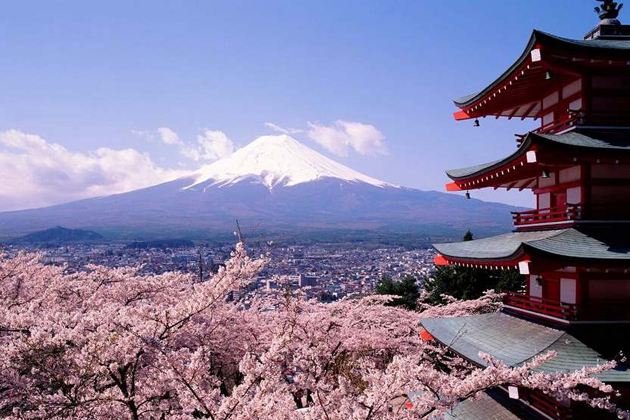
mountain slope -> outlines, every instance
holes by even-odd
[[[0,213],[0,236],[14,235],[58,225],[95,230],[111,238],[172,237],[179,235],[202,238],[233,232],[235,219],[239,219],[244,226],[256,226],[267,232],[301,233],[322,230],[357,230],[391,232],[405,232],[416,235],[460,236],[469,227],[479,235],[509,231],[511,224],[510,211],[516,209],[506,205],[465,199],[460,196],[435,192],[428,192],[394,186],[359,173],[327,158],[287,136],[265,136],[241,149],[228,158],[208,166],[193,175],[155,186],[123,194],[91,199],[40,209]]]
[[[353,182],[362,182],[379,187],[394,186],[355,171],[318,153],[287,135],[263,136],[228,157],[203,168],[193,176],[195,181],[189,188],[202,184],[223,186],[234,184],[249,177],[253,177],[268,188],[273,189],[276,185],[287,186],[292,186],[325,178],[333,178]]]

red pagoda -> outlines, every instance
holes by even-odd
[[[622,25],[617,19],[621,6],[611,0],[598,0],[604,4],[597,9],[602,22],[582,40],[573,40],[535,31],[520,58],[495,81],[478,93],[454,100],[460,110],[454,114],[456,120],[476,120],[487,117],[541,121],[538,128],[524,135],[517,135],[517,149],[513,154],[497,161],[446,172],[453,182],[446,186],[449,191],[468,191],[482,188],[532,190],[536,197],[537,209],[513,214],[514,230],[504,235],[469,242],[437,244],[436,264],[497,270],[519,269],[526,279],[524,292],[507,295],[503,312],[467,317],[422,320],[423,328],[437,340],[473,363],[484,365],[478,354],[483,351],[515,367],[542,353],[555,349],[558,356],[540,368],[549,371],[573,370],[600,364],[630,347],[630,25]],[[556,401],[545,395],[521,389],[507,391],[498,388],[480,400],[462,403],[452,417],[462,420],[483,419],[607,419],[607,414],[574,402]],[[630,369],[622,365],[616,370],[603,373],[600,378],[623,393],[617,403],[630,407]]]

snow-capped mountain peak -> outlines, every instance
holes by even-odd
[[[395,186],[360,173],[349,168],[329,158],[302,144],[288,135],[270,135],[260,137],[248,145],[238,150],[230,156],[206,166],[192,175],[194,183],[185,188],[191,188],[200,184],[224,186],[234,184],[247,178],[254,178],[271,190],[277,185],[292,186],[324,178],[334,178],[351,182],[361,182],[380,187],[395,187]]]

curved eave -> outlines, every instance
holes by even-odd
[[[496,270],[517,269],[522,262],[526,262],[530,260],[530,257],[521,251],[520,251],[512,256],[505,259],[485,259],[479,258],[475,259],[471,258],[460,258],[444,256],[440,254],[435,257],[434,262],[436,266],[452,266],[472,268],[480,268],[490,270]]]
[[[498,78],[492,83],[480,92],[455,99],[454,102],[456,106],[462,109],[466,108],[478,102],[486,96],[498,86],[507,79],[530,58],[531,51],[536,44],[538,31],[534,30],[524,51],[517,61],[513,64]]]
[[[532,137],[528,136],[514,154],[503,159],[471,167],[446,171],[447,176],[455,182],[446,185],[446,191],[455,191],[470,190],[491,187],[498,188],[502,186],[508,189],[517,188],[521,190],[528,188],[534,188],[537,184],[537,176],[533,171],[531,164],[536,162],[536,147],[533,143]]]
[[[433,244],[433,246],[445,260],[452,264],[459,265],[473,264],[479,266],[496,266],[500,267],[511,266],[517,266],[520,261],[528,260],[522,246],[524,242],[536,241],[560,234],[563,231],[557,230],[552,231],[538,232],[514,232],[483,239],[464,242]]]
[[[447,176],[454,181],[460,181],[471,180],[477,177],[485,175],[517,162],[522,157],[531,149],[532,144],[532,140],[530,136],[527,137],[518,149],[512,154],[503,159],[490,162],[470,167],[450,170],[446,171]]]
[[[535,187],[537,173],[540,169],[540,165],[550,164],[559,165],[557,150],[570,150],[586,159],[595,157],[612,158],[612,163],[620,157],[619,153],[630,154],[630,133],[622,132],[589,134],[588,130],[574,130],[574,131],[559,135],[550,135],[534,133],[529,133],[515,152],[503,159],[471,167],[446,171],[447,176],[455,182],[447,185],[447,191],[457,191],[477,189],[491,186],[522,189]],[[576,163],[567,161],[567,165]]]
[[[536,260],[540,268],[554,268],[549,264],[555,261],[562,265],[559,260],[585,266],[612,268],[611,263],[616,267],[630,267],[630,247],[626,239],[630,233],[630,226],[604,225],[542,231],[516,232],[473,241],[454,243],[434,244],[433,246],[440,254],[436,259],[436,264],[478,267],[500,269],[517,266],[523,262]]]
[[[532,51],[539,49],[552,49],[575,54],[583,54],[593,59],[603,59],[612,60],[617,59],[626,60],[630,59],[630,41],[622,41],[593,40],[587,41],[573,40],[556,36],[539,31],[534,30],[523,53],[502,75],[480,92],[462,97],[454,100],[455,105],[462,110],[455,113],[455,119],[460,120],[473,118],[477,115],[470,109],[475,105],[488,101],[495,96],[499,87],[507,84],[520,71],[529,65],[535,64],[532,59]]]

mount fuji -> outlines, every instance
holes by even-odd
[[[134,239],[150,237],[182,237],[202,239],[231,236],[237,218],[243,226],[263,231],[293,235],[356,233],[393,232],[423,236],[457,237],[470,228],[482,236],[510,230],[510,212],[517,208],[501,204],[470,200],[454,195],[406,188],[384,182],[360,173],[324,156],[287,135],[261,137],[226,158],[204,167],[192,174],[163,184],[121,194],[82,200],[44,208],[0,213],[0,236],[8,238],[56,226],[93,230],[111,239]]]

